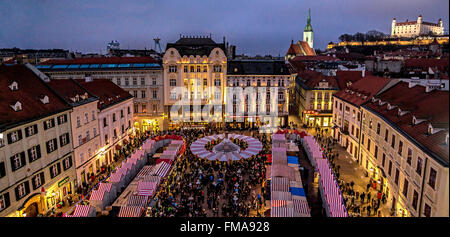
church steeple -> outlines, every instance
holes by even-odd
[[[313,31],[312,28],[311,24],[311,20],[310,9],[308,11],[307,23],[305,27],[305,30],[303,31]]]
[[[311,24],[311,19],[310,8],[308,11],[307,23],[305,27],[305,29],[303,33],[303,41],[306,41],[312,49],[313,47],[313,32]]]

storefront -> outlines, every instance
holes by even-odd
[[[58,208],[62,207],[62,203],[61,202],[65,200],[68,196],[74,193],[74,189],[73,191],[74,185],[74,177],[68,176],[65,177],[56,182],[46,190],[42,190],[44,195],[45,204],[47,208],[47,210],[51,210],[53,208],[57,209]]]
[[[328,113],[321,113],[317,111],[303,111],[303,115],[302,117],[304,118],[303,123],[307,125],[309,127],[331,127],[332,125],[332,114]]]

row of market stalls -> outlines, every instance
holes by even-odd
[[[237,134],[229,134],[226,138],[224,134],[217,134],[201,138],[197,140],[191,144],[190,148],[193,154],[203,159],[223,161],[232,161],[236,160],[245,159],[258,154],[263,149],[262,143],[258,139],[248,136]],[[245,150],[240,150],[240,147],[230,141],[232,140],[238,140],[246,142],[248,146]],[[213,151],[207,150],[205,146],[211,142],[218,141],[221,140],[221,143],[216,146]]]
[[[72,215],[66,213],[65,216],[70,217],[74,216],[79,217],[87,217],[96,216],[96,212],[102,211],[112,204],[112,209],[118,209],[118,217],[138,217],[142,215],[149,201],[153,196],[158,188],[162,180],[164,180],[171,168],[172,164],[179,154],[184,153],[185,147],[184,141],[181,136],[173,135],[167,135],[146,140],[142,146],[133,153],[116,168],[107,179],[97,185],[90,193],[88,201],[90,205],[76,205]],[[162,147],[166,147],[160,158],[156,160],[156,164],[151,166],[147,165],[149,155],[154,155],[157,150]]]
[[[271,206],[270,213],[271,217],[311,217],[310,210],[303,187],[299,167],[298,157],[294,156],[288,156],[288,151],[296,153],[298,149],[295,144],[287,142],[285,133],[279,133],[272,136],[272,166],[267,168],[271,173],[266,176],[270,180]]]
[[[343,200],[342,194],[340,190],[335,176],[328,161],[323,153],[322,149],[313,136],[307,135],[301,139],[305,151],[310,162],[313,166],[318,174],[319,191],[321,195],[323,206],[325,210],[328,217],[349,217],[345,207]]]

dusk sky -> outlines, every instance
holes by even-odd
[[[366,32],[373,29],[389,34],[392,18],[396,17],[397,21],[416,20],[418,15],[422,13],[424,21],[437,23],[440,17],[444,22],[444,30],[448,34],[449,24],[449,0],[307,0],[270,0],[221,0],[149,0],[135,1],[113,0],[104,1],[86,0],[75,1],[65,0],[0,0],[0,48],[18,47],[23,49],[30,48],[40,49],[53,48],[60,48],[87,53],[106,53],[106,44],[112,40],[119,40],[122,49],[141,49],[154,47],[153,38],[160,37],[163,51],[167,42],[175,42],[181,35],[211,35],[216,42],[222,42],[224,35],[230,44],[236,45],[238,54],[244,53],[250,55],[261,54],[284,55],[291,41],[301,39],[306,22],[308,8],[311,8],[312,23],[315,48],[324,49],[329,41],[337,42],[340,35],[346,33]]]

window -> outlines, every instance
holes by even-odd
[[[203,79],[203,86],[207,86],[207,79],[205,79],[207,78]]]
[[[61,115],[57,117],[58,125],[62,124],[67,122],[67,115],[65,114],[63,115]]]
[[[221,82],[220,79],[215,79],[214,82],[214,86],[221,86]]]
[[[250,80],[247,80],[247,85],[248,87],[252,85],[251,84]]]
[[[357,139],[359,139],[359,128],[356,128],[356,134],[355,134]]]
[[[10,205],[10,201],[9,194],[7,191],[7,193],[0,195],[0,211],[1,211],[9,207]]]
[[[437,175],[437,171],[432,168],[430,168],[430,173],[428,183],[430,186],[431,187],[434,189],[435,189],[436,179]]]
[[[88,113],[86,113],[84,114],[85,118],[85,122],[83,123],[87,124],[89,122],[89,118]]]
[[[375,159],[378,159],[378,146],[375,145],[374,155]]]
[[[45,121],[44,122],[44,130],[46,130],[55,126],[55,122],[54,119],[50,119]]]
[[[128,105],[127,109],[127,113],[130,114],[131,113],[130,108]]]
[[[407,164],[410,165],[411,165],[412,161],[412,151],[409,147],[408,149],[407,158]]]
[[[95,112],[93,109],[91,113],[92,117],[92,121],[94,121],[96,119]]]
[[[156,85],[157,83],[157,79],[156,78],[152,78],[152,85]]]
[[[29,193],[30,193],[30,189],[28,181],[26,181],[20,184],[15,188],[16,200],[17,201],[24,197]]]
[[[177,72],[177,66],[176,65],[173,65],[169,66],[169,72]]]
[[[133,85],[135,85],[136,87],[137,83],[137,78],[133,78]]]
[[[56,150],[57,148],[57,140],[56,138],[51,140],[50,140],[46,142],[47,153],[50,153]]]
[[[121,125],[121,130],[123,135],[125,132],[125,130],[124,125]]]
[[[176,92],[170,92],[170,99],[172,100],[176,100],[176,94],[177,96]]]
[[[376,130],[378,136],[379,134],[380,136],[380,125],[381,127],[380,123],[377,123],[377,132]]]
[[[103,118],[103,127],[104,127],[108,126],[107,122],[107,118]]]
[[[52,179],[59,175],[61,172],[61,170],[60,163],[58,163],[54,165],[49,168],[50,172],[50,176]]]
[[[105,135],[105,143],[108,144],[109,144],[108,135]]]
[[[390,177],[392,173],[392,162],[391,159],[389,162],[388,173]]]
[[[146,98],[146,91],[144,90],[142,91],[141,92],[141,98]]]
[[[201,72],[201,67],[199,66],[197,66],[197,72]]]
[[[134,113],[138,113],[138,104],[134,104]]]
[[[195,70],[194,66],[190,66],[190,72],[195,72]]]
[[[385,141],[388,142],[388,129],[386,129],[385,132]]]
[[[158,91],[154,90],[152,92],[152,98],[155,99],[157,98],[157,92]]]
[[[119,85],[120,87],[121,83],[121,78],[117,78],[117,85]]]
[[[77,128],[81,127],[81,121],[79,116],[78,115],[76,119],[77,121]]]
[[[146,113],[147,112],[146,109],[146,104],[142,104],[142,113]]]
[[[114,135],[114,139],[118,138],[117,137],[117,132],[115,128],[113,131]]]
[[[129,79],[127,78],[125,78],[125,86],[129,86]]]
[[[45,182],[44,172],[42,172],[32,177],[31,182],[32,180],[32,184],[33,190],[35,190],[42,186]]]
[[[382,166],[384,169],[385,165],[386,156],[384,152],[382,155]]]
[[[418,157],[416,169],[416,173],[420,175],[421,175],[422,165],[422,158]]]
[[[90,132],[88,131],[86,131],[86,140],[89,141],[90,139]]]
[[[401,157],[402,154],[403,141],[402,143],[402,141],[399,141],[398,153]]]
[[[371,147],[371,141],[372,140],[368,139],[367,148],[370,153]]]
[[[19,169],[24,166],[25,166],[26,162],[25,157],[25,152],[20,152],[10,157],[12,171],[15,171]]]
[[[407,179],[405,177],[404,181],[403,190],[403,194],[405,197],[406,199],[408,195],[408,187],[409,183]]]
[[[28,137],[34,135],[38,132],[37,124],[30,126],[25,128],[25,133],[26,137]]]
[[[137,98],[137,91],[133,91],[133,94],[134,98]]]
[[[361,144],[364,145],[365,136],[364,133],[362,135]]]
[[[0,162],[0,178],[5,177],[6,175],[6,173],[5,162]]]
[[[79,135],[78,138],[78,145],[81,146],[83,144],[82,135]]]
[[[215,73],[216,72],[221,72],[222,71],[222,67],[219,65],[215,65],[213,69]]]
[[[418,192],[415,190],[414,189],[413,196],[412,205],[415,211],[416,210],[417,212],[418,197]]]
[[[29,149],[28,148],[28,153],[29,161],[30,163],[41,158],[40,145],[38,145],[33,147]]]
[[[112,115],[112,121],[115,122],[116,120],[116,115],[114,112]]]
[[[207,66],[204,66],[203,68],[203,72],[207,72]]]
[[[151,106],[153,106],[153,112],[156,113],[157,111],[157,107],[159,107],[155,104]]]
[[[425,217],[431,217],[431,207],[427,204],[425,203],[424,209],[424,213]]]
[[[399,182],[399,169],[396,168],[395,179],[395,181],[394,181],[397,186],[398,186]]]
[[[95,137],[97,135],[97,131],[95,127],[93,129],[93,136]]]
[[[72,157],[70,156],[66,158],[62,161],[64,171],[65,171],[71,167],[72,167]]]
[[[84,153],[80,153],[80,162],[83,163],[84,161]]]
[[[141,78],[141,85],[145,85],[145,78]],[[156,79],[154,78],[153,77],[154,83],[153,85],[156,85]]]
[[[183,70],[186,74],[188,71],[188,66],[184,66],[184,70]]]
[[[392,135],[391,146],[393,148],[395,148],[395,135],[394,134]]]

